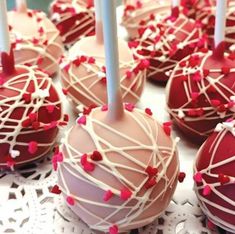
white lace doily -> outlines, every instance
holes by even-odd
[[[56,174],[52,169],[50,159],[50,155],[48,157],[17,172],[3,173],[0,174],[0,233],[33,234],[95,234],[95,232],[90,230],[66,205],[61,195],[52,194],[50,191],[55,184],[57,179]],[[142,228],[137,231],[132,231],[132,233],[147,234],[206,234],[213,233],[205,227],[205,218],[198,205],[197,199],[193,190],[192,169],[193,163],[197,150],[196,146],[184,141],[183,136],[179,146],[179,152],[181,164],[181,171],[186,172],[186,177],[184,183],[179,183],[176,192],[172,201],[164,214],[152,224]],[[164,88],[156,86],[148,82],[146,89],[139,105],[142,108],[147,106],[151,108],[156,118],[162,121],[168,121],[168,116],[165,110]],[[179,132],[174,131],[174,135],[179,135]],[[67,100],[64,104],[68,107]]]
[[[66,205],[61,195],[52,194],[50,190],[56,183],[56,174],[52,171],[52,167],[50,161],[50,155],[48,157],[17,172],[11,173],[0,173],[0,233],[33,234],[95,234],[95,232],[90,230]],[[192,173],[193,164],[198,147],[183,140],[183,135],[179,146],[179,151],[181,166],[181,171],[186,172],[186,180],[181,184],[179,183],[173,199],[169,206],[163,215],[153,223],[140,229],[130,232],[133,234],[207,234],[217,233],[208,230],[205,226],[205,218],[200,209],[196,198],[192,188],[193,186]],[[160,87],[147,82],[145,91],[138,106],[141,108],[147,107],[151,108],[156,118],[161,121],[167,121],[169,118],[165,110],[165,102],[164,87]],[[179,132],[174,131],[174,135],[181,136]],[[69,103],[65,100],[64,102],[68,109]],[[122,28],[119,33],[123,34]],[[67,112],[74,116],[72,112]]]

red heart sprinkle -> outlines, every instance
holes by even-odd
[[[51,188],[51,193],[57,194],[61,194],[61,190],[60,190],[58,185],[54,185],[52,189]]]
[[[101,153],[97,151],[94,151],[92,155],[91,154],[91,159],[94,161],[101,161],[103,159]]]

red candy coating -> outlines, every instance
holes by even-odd
[[[0,167],[15,166],[13,165],[19,166],[38,159],[46,154],[54,144],[58,130],[56,123],[60,123],[63,119],[60,100],[56,90],[53,85],[51,79],[44,73],[32,67],[20,66],[21,65],[15,67],[16,71],[12,74],[7,76],[2,73],[0,69],[0,76],[4,81],[2,85],[0,85]],[[47,109],[47,105],[54,105],[55,107],[53,113],[49,113]],[[26,101],[25,94],[29,94]]]
[[[235,199],[234,195],[235,191],[235,151],[235,147],[234,122],[219,125],[216,129],[221,128],[218,132],[213,133],[202,146],[198,153],[195,168],[195,174],[201,173],[202,179],[195,183],[195,190],[200,202],[201,208],[211,221],[215,224],[230,232],[234,233],[235,227]],[[209,191],[207,188],[211,188],[209,193],[204,193]]]
[[[145,58],[149,60],[150,64],[148,71],[147,77],[152,80],[156,81],[165,82],[169,79],[169,73],[175,66],[177,62],[178,62],[186,56],[194,52],[199,50],[199,47],[204,47],[205,45],[201,30],[194,20],[186,18],[182,13],[178,18],[175,18],[177,12],[175,10],[172,16],[168,17],[162,22],[152,24],[147,27],[143,28],[142,32],[143,34],[141,38],[136,40],[138,46],[133,49],[135,53],[136,57]]]
[[[175,68],[170,78],[167,89],[168,94],[167,99],[168,110],[176,125],[189,137],[194,141],[201,142],[206,139],[208,135],[212,132],[218,123],[235,116],[234,102],[235,90],[234,81],[235,83],[235,63],[226,56],[220,60],[218,57],[212,56],[212,52],[206,53],[208,54],[199,53],[189,56],[182,60],[186,64],[182,68],[179,63]],[[195,73],[199,73],[201,80],[195,79]],[[223,71],[230,69],[229,73]]]

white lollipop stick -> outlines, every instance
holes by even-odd
[[[227,1],[228,0],[217,0],[216,11],[216,15],[215,30],[215,34],[214,38],[215,42],[215,48],[222,42],[224,41],[225,37],[226,19]]]
[[[104,39],[105,50],[106,68],[107,83],[108,101],[108,115],[111,120],[120,120],[123,115],[123,106],[120,87],[119,65],[118,46],[117,30],[116,11],[115,4],[116,0],[102,0],[102,6]]]
[[[26,12],[27,10],[27,4],[26,0],[16,0],[16,10],[19,12]]]
[[[172,0],[172,8],[179,7],[179,0]]]
[[[6,52],[8,55],[10,52],[11,45],[10,43],[9,30],[7,17],[7,13],[6,0],[0,0],[0,52]]]
[[[101,4],[101,0],[94,0],[95,10],[96,26],[96,38],[98,43],[102,43],[103,45],[103,32],[102,17]]]

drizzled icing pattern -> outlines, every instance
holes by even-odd
[[[94,35],[95,31],[95,18],[93,5],[93,1],[87,0],[54,0],[50,6],[51,16],[52,21],[56,24],[57,28],[60,30],[60,34],[65,45],[70,45],[74,43],[84,37]]]
[[[171,1],[162,0],[158,1],[148,0],[141,0],[137,1],[133,0],[128,0],[123,3],[125,4],[124,13],[122,19],[122,25],[126,28],[128,32],[130,37],[133,38],[138,37],[138,30],[141,26],[142,27],[146,26],[154,20],[160,21],[168,15],[170,14],[171,2]]]
[[[210,12],[213,5],[214,7],[216,4],[216,0],[182,0],[181,3],[182,7],[184,8],[184,12],[187,16],[199,20],[197,19],[201,20],[208,16],[205,11]]]
[[[210,137],[200,150],[198,156],[197,161],[206,160],[208,166],[202,169],[198,169],[197,163],[195,164],[194,169],[195,173],[194,177],[195,181],[195,185],[194,188],[197,196],[200,202],[200,206],[204,212],[213,223],[219,226],[228,231],[233,233],[235,229],[234,219],[235,217],[235,203],[234,198],[229,191],[234,191],[235,174],[233,173],[234,169],[233,165],[235,164],[235,155],[228,156],[231,152],[223,150],[223,146],[228,144],[232,147],[234,145],[235,135],[235,121],[230,120],[220,124],[215,128],[216,135]],[[224,160],[219,160],[218,158],[221,153],[222,149]],[[206,154],[201,152],[206,149],[209,152],[207,156]],[[233,219],[233,223],[228,222],[228,215],[232,221]],[[228,137],[231,133],[233,135],[233,139]],[[207,189],[208,193],[204,193]],[[227,217],[225,219],[225,213]],[[210,209],[214,208],[215,210]]]
[[[205,33],[208,35],[209,41],[209,45],[213,48],[214,40],[215,16],[216,12],[216,1],[214,0],[185,0],[184,6],[187,10],[186,14],[190,17],[192,17],[202,22]],[[235,1],[233,0],[227,0],[228,6],[226,16],[227,24],[226,22],[225,36],[225,40],[228,44],[228,47],[233,45],[235,42],[235,28],[234,30],[235,22]],[[231,50],[235,50],[234,45],[231,49]]]
[[[235,110],[234,106],[235,96],[235,88],[234,84],[235,80],[233,74],[235,74],[235,68],[231,66],[233,57],[230,55],[226,55],[226,64],[223,59],[218,65],[209,66],[204,64],[214,60],[211,58],[212,52],[207,53],[197,53],[187,57],[179,62],[175,68],[169,80],[167,88],[167,109],[169,113],[173,118],[178,126],[182,129],[186,129],[197,138],[205,139],[214,129],[217,124],[222,121],[235,116]],[[219,68],[212,68],[216,66]]]
[[[28,18],[25,24],[35,25],[37,33],[36,35],[33,31],[31,35],[23,35],[20,28],[15,28],[14,25],[9,25],[11,42],[12,42],[14,49],[16,64],[27,64],[36,65],[40,68],[47,72],[51,75],[57,72],[58,68],[58,60],[62,55],[64,51],[62,42],[60,37],[59,32],[53,24],[49,20],[44,13],[39,11],[27,9],[25,16]],[[17,15],[13,12],[10,12],[8,17],[11,21],[15,21],[18,16],[22,14]],[[22,27],[27,26],[22,23]]]
[[[9,77],[5,77],[0,74],[1,79],[0,92],[0,166],[8,166],[12,168],[16,164],[23,164],[39,158],[49,151],[56,139],[56,135],[58,131],[58,127],[66,124],[67,122],[62,114],[61,102],[49,76],[34,67],[30,67],[19,65],[16,68],[17,73]]]
[[[87,222],[92,229],[103,231],[113,230],[126,231],[132,228],[139,227],[151,222],[163,212],[170,200],[176,184],[179,168],[176,150],[176,139],[173,143],[169,137],[164,134],[162,127],[150,116],[139,110],[125,111],[126,118],[134,124],[135,130],[133,129],[113,127],[112,124],[107,124],[95,116],[100,113],[100,108],[95,108],[90,114],[86,116],[86,121],[70,130],[67,135],[62,146],[63,162],[59,164],[58,171],[60,189],[67,198],[66,199],[71,208]],[[84,153],[80,149],[83,139],[82,132],[90,138],[85,144],[93,145],[90,152],[86,152],[86,158],[84,158]],[[77,147],[70,141],[75,137],[81,140]],[[94,159],[94,149],[100,153],[101,157]],[[131,131],[137,131],[134,139]],[[93,212],[96,207],[98,207],[98,212]],[[112,138],[107,138],[107,133]],[[85,163],[87,167],[84,172]],[[93,168],[89,167],[93,164]]]
[[[147,76],[151,79],[159,81],[167,81],[170,73],[178,62],[186,56],[200,49],[205,46],[206,39],[203,37],[201,29],[199,25],[195,21],[188,19],[182,14],[177,18],[171,17],[165,18],[164,22],[156,22],[142,29],[142,36],[133,43],[133,41],[130,45],[133,49],[135,56],[141,58],[145,58],[150,61],[150,65]]]
[[[106,79],[106,70],[104,64],[104,57],[99,56],[99,55],[91,57],[82,55],[75,58],[68,58],[64,57],[61,61],[61,65],[62,71],[61,76],[64,89],[67,91],[67,95],[77,109],[80,109],[80,107],[99,106],[105,105],[107,102]],[[146,69],[149,63],[145,60],[141,61],[136,61],[133,59],[128,62],[120,61],[119,65],[120,77],[120,86],[122,93],[123,100],[126,102],[137,103],[143,90],[146,78]]]

